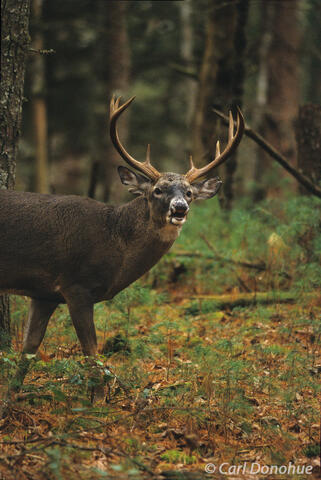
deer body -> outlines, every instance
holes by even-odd
[[[77,310],[77,304],[87,303],[90,309],[95,302],[110,299],[149,270],[169,250],[177,234],[177,229],[173,227],[172,237],[166,231],[162,236],[162,229],[156,228],[154,222],[150,216],[146,199],[141,196],[121,207],[112,207],[91,199],[74,196],[45,195],[34,193],[23,193],[11,191],[0,191],[0,291],[32,297],[34,305],[50,305],[54,309],[60,303],[65,303]],[[29,329],[25,336],[24,351],[34,353],[42,339],[37,336],[33,329]],[[86,354],[96,353],[96,339],[88,346],[86,328],[83,342],[80,333],[80,340]],[[82,326],[87,327],[85,319]],[[36,337],[36,346],[32,340]]]
[[[111,102],[110,132],[113,143],[124,160],[145,176],[140,175],[124,167],[118,168],[121,180],[137,198],[127,204],[117,207],[109,206],[91,199],[74,196],[45,195],[34,193],[22,193],[11,191],[0,191],[0,291],[31,297],[31,305],[24,338],[23,353],[36,353],[45,333],[50,316],[60,303],[67,303],[72,320],[85,355],[95,355],[97,348],[96,335],[93,318],[93,305],[97,302],[110,299],[148,271],[169,249],[179,234],[186,219],[190,203],[197,198],[212,198],[217,192],[222,182],[216,177],[196,183],[196,179],[205,175],[230,155],[240,141],[244,126],[241,113],[237,119],[237,130],[234,136],[234,118],[230,118],[229,143],[221,154],[218,145],[215,159],[208,165],[200,169],[195,168],[192,161],[190,170],[184,175],[173,173],[160,173],[150,164],[148,148],[146,161],[142,164],[129,155],[120,142],[115,124],[120,115],[134,99],[130,100],[119,107],[119,100]]]
[[[55,301],[65,303],[64,291],[77,284],[85,289],[94,303],[111,298],[150,269],[171,246],[175,238],[176,228],[171,239],[168,235],[162,236],[161,229],[155,229],[154,221],[150,218],[146,198],[139,197],[123,206],[118,207],[108,206],[97,201],[76,196],[64,196],[8,191],[0,191],[0,291],[5,291],[38,299]]]

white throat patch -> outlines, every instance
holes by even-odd
[[[176,240],[181,232],[182,226],[175,226],[177,225],[167,223],[165,226],[158,231],[160,239],[164,242],[170,242]]]

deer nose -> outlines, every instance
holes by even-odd
[[[170,209],[171,213],[174,213],[185,214],[189,211],[189,207],[187,203],[184,199],[179,199],[181,200],[176,200],[172,201],[170,205]]]

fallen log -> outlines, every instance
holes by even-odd
[[[213,302],[213,309],[222,310],[229,308],[251,306],[258,304],[264,305],[262,304],[294,303],[297,299],[297,294],[289,291],[285,292],[281,291],[277,291],[273,292],[266,292],[244,293],[233,294],[217,295],[193,295],[189,298],[196,300]]]

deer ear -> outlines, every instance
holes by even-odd
[[[223,183],[219,177],[215,177],[196,183],[192,184],[192,187],[194,195],[194,199],[207,199],[211,198],[217,194],[222,184]]]
[[[135,195],[141,195],[145,193],[149,188],[151,184],[150,180],[138,174],[123,166],[118,166],[118,172],[122,183],[128,187],[129,192]]]

